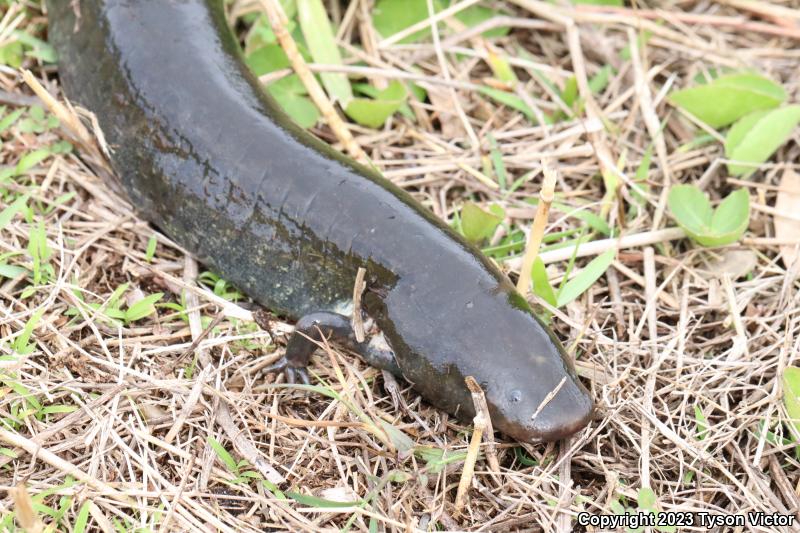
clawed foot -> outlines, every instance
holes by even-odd
[[[283,373],[287,383],[292,384],[301,383],[306,385],[310,385],[310,379],[307,371],[305,367],[297,367],[291,366],[286,358],[283,357],[275,363],[265,368],[264,372],[268,374],[283,372]]]

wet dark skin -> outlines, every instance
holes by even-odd
[[[78,20],[68,0],[49,0],[50,40],[58,50],[60,75],[67,97],[94,112],[113,151],[112,162],[133,205],[146,218],[209,266],[267,308],[298,320],[298,330],[314,338],[330,334],[362,355],[369,363],[402,376],[430,403],[469,422],[475,411],[463,378],[473,375],[485,391],[494,428],[524,443],[559,439],[580,430],[592,416],[593,403],[556,338],[537,319],[510,282],[489,260],[403,191],[295,125],[262,89],[243,63],[239,47],[225,21],[220,0],[80,0]],[[358,267],[368,272],[361,310],[373,320],[387,342],[354,342],[346,313]],[[276,369],[290,377],[301,381],[315,345],[296,332]],[[558,391],[541,407],[551,392]]]

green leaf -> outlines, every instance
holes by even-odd
[[[46,207],[46,213],[52,212],[55,208],[71,200],[76,194],[73,190],[72,192],[65,193],[61,195],[52,201],[50,205]]]
[[[38,322],[41,318],[46,308],[40,308],[32,314],[26,323],[21,334],[14,340],[13,345],[14,351],[21,355],[26,355],[33,351],[35,344],[29,344],[29,341]]]
[[[3,383],[10,388],[29,404],[35,411],[41,410],[41,404],[33,393],[26,387],[20,383],[11,379],[4,379]]]
[[[144,318],[155,312],[155,308],[154,304],[160,300],[163,296],[163,293],[154,293],[139,300],[129,307],[125,312],[124,317],[126,321],[131,322]]]
[[[557,307],[557,299],[550,283],[548,275],[546,271],[546,267],[540,256],[537,256],[533,263],[531,275],[533,284],[533,293],[544,300],[553,307]]]
[[[86,529],[88,522],[90,507],[91,502],[87,500],[82,505],[78,513],[73,526],[73,533],[83,533]]]
[[[732,243],[739,239],[746,229],[749,222],[749,193],[744,189],[737,190],[724,199],[715,211],[704,193],[692,185],[678,185],[671,188],[668,198],[668,205],[676,221],[693,240],[704,246],[720,246]]]
[[[694,411],[696,427],[696,436],[698,440],[704,440],[706,437],[709,429],[708,425],[708,421],[706,417],[699,406],[695,404]]]
[[[698,188],[692,185],[676,185],[669,190],[668,203],[669,207],[677,223],[690,235],[703,235],[709,233],[711,229],[711,220],[713,216],[713,209],[706,195]]]
[[[289,67],[290,63],[283,49],[278,44],[269,44],[261,47],[255,50],[246,57],[246,63],[255,76],[259,77],[265,74]]]
[[[796,435],[800,435],[800,368],[791,366],[786,368],[783,372],[782,379],[783,402],[789,419],[789,423],[794,426]]]
[[[557,203],[553,203],[550,207],[568,215],[571,217],[582,221],[592,229],[606,235],[610,235],[611,229],[605,220],[593,212],[586,209],[577,209],[573,206]]]
[[[29,272],[24,268],[19,266],[6,264],[7,263],[0,263],[0,277],[13,278],[25,273]]]
[[[387,38],[419,22],[428,18],[429,14],[426,0],[377,0],[372,15],[374,27],[383,38]],[[424,28],[402,39],[399,43],[406,44],[418,41],[430,35],[430,28]],[[434,12],[441,10],[442,6],[439,0],[433,0]]]
[[[390,115],[396,112],[406,100],[408,95],[406,88],[402,83],[394,81],[385,89],[377,93],[375,99],[361,98],[354,98],[346,108],[346,114],[358,123],[365,126],[373,128],[377,128],[383,125]]]
[[[649,174],[650,169],[653,150],[653,146],[651,144],[646,150],[635,173],[635,178],[634,178],[637,183],[646,181]]]
[[[732,243],[736,240],[743,234],[747,227],[749,222],[749,192],[745,189],[740,189],[729,194],[718,206],[714,212],[711,221],[711,227],[715,234],[721,237],[730,236]]]
[[[289,491],[284,494],[290,498],[300,503],[311,507],[326,508],[352,507],[357,506],[363,503],[363,500],[360,500],[352,502],[339,502],[325,499],[314,496]]]
[[[455,18],[469,28],[476,26],[484,21],[489,20],[499,15],[498,11],[481,5],[474,5],[456,13]],[[509,34],[511,27],[501,26],[483,32],[481,35],[486,38],[501,37]]]
[[[611,264],[616,254],[616,249],[611,249],[598,256],[588,263],[576,276],[565,283],[558,294],[557,301],[558,307],[562,307],[576,299],[593,285],[605,272]]]
[[[744,117],[731,128],[725,141],[725,151],[728,158],[735,161],[749,164],[727,163],[729,174],[736,175],[750,174],[756,170],[756,166],[768,160],[780,146],[784,144],[800,122],[800,105],[792,105],[766,112],[757,112]]]
[[[14,111],[3,117],[0,121],[0,133],[4,132],[7,129],[15,123],[24,112],[25,110],[23,107]]]
[[[212,436],[207,437],[207,441],[219,458],[231,473],[238,475],[239,469],[236,461],[228,451]]]
[[[489,132],[488,137],[491,146],[490,155],[492,166],[501,190],[505,190],[507,185],[507,174],[502,153],[494,136]]]
[[[428,473],[435,474],[443,470],[449,464],[456,462],[465,460],[466,456],[466,452],[452,453],[447,453],[443,449],[431,446],[422,445],[414,447],[414,455],[425,462]]]
[[[519,81],[511,65],[506,57],[493,52],[489,49],[488,51],[487,62],[496,78],[510,86],[513,86]]]
[[[76,411],[79,407],[72,405],[51,405],[43,407],[39,412],[44,415],[53,414],[67,414]]]
[[[715,129],[729,124],[755,111],[775,108],[786,99],[786,93],[782,86],[768,79],[753,73],[740,73],[719,77],[710,83],[674,92],[668,97],[671,103],[685,110]]]
[[[475,204],[471,202],[466,202],[462,208],[460,214],[462,235],[470,242],[477,243],[492,236],[496,228],[502,221],[502,217],[490,212],[485,211]]]
[[[70,153],[73,149],[72,144],[68,141],[62,140],[56,142],[49,147],[49,150],[54,154],[66,154]]]
[[[638,491],[637,500],[638,506],[643,509],[654,509],[656,502],[656,496],[652,488],[647,487],[643,487]]]
[[[286,113],[300,126],[304,128],[309,128],[315,125],[319,119],[320,115],[319,111],[312,101],[307,97],[292,91],[287,91],[277,84],[273,84],[268,87],[268,91]]]
[[[16,167],[16,174],[19,175],[26,172],[51,155],[49,149],[43,148],[45,149],[38,149],[21,157]]]
[[[335,65],[342,65],[342,60],[330,22],[321,0],[297,0],[299,22],[313,61],[320,64]],[[332,100],[339,103],[345,109],[353,98],[352,90],[348,78],[344,73],[325,72],[320,74],[323,85],[327,93]]]
[[[25,193],[17,198],[14,202],[4,209],[0,214],[0,231],[7,225],[8,225],[15,215],[25,209],[30,193]]]
[[[621,503],[617,500],[611,502],[610,507],[613,512],[618,515],[626,514],[625,513],[625,509]]]
[[[756,124],[770,112],[769,110],[763,110],[754,112],[738,120],[729,130],[725,140],[725,145],[726,153],[729,153],[739,146]]]
[[[47,279],[47,274],[46,265],[52,253],[47,243],[47,238],[44,221],[40,219],[38,225],[29,231],[29,240],[27,248],[33,263],[33,276],[34,284],[38,284]]]
[[[521,112],[531,121],[536,122],[535,114],[531,108],[517,95],[497,89],[489,87],[481,86],[479,90],[482,93],[502,104]]]
[[[271,27],[268,17],[262,13],[257,17],[248,31],[244,41],[244,51],[247,56],[253,51],[266,45],[273,44],[276,42],[276,37]],[[286,15],[290,22],[287,30],[290,34],[294,29],[293,15],[289,15],[287,11]]]
[[[575,76],[571,76],[565,83],[564,89],[561,92],[561,99],[568,107],[572,108],[576,101],[578,97],[578,91],[577,80]]]
[[[426,463],[442,460],[445,454],[445,449],[427,445],[421,445],[414,448],[414,456],[420,459]]]
[[[614,69],[609,65],[604,65],[588,82],[589,90],[594,94],[601,93],[607,86],[610,80],[611,75],[614,73]]]
[[[125,282],[117,287],[108,298],[106,303],[106,307],[111,308],[118,307],[119,301],[129,286],[129,282]]]
[[[145,254],[145,258],[148,263],[151,262],[154,257],[157,247],[158,240],[155,234],[149,238]]]
[[[307,91],[299,78],[295,73],[267,85],[267,90],[285,112],[289,115],[291,119],[303,128],[309,128],[315,125],[320,116],[318,109],[306,95]],[[256,49],[247,56],[246,62],[255,75],[259,76],[285,68],[289,67],[290,63],[283,49],[278,44],[267,44]]]
[[[388,437],[391,443],[399,454],[406,454],[414,449],[414,443],[411,438],[407,436],[404,432],[396,427],[380,418],[377,418],[378,422]]]
[[[15,450],[8,448],[0,448],[0,454],[11,458],[14,459],[18,458],[18,454]]]
[[[20,68],[24,57],[24,46],[18,41],[13,41],[0,48],[0,64],[15,68]]]
[[[57,60],[57,55],[52,45],[30,34],[20,30],[15,30],[11,33],[18,41],[31,48],[32,50],[26,53],[27,56],[36,58],[48,63],[55,63]]]

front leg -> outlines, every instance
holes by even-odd
[[[318,343],[325,337],[355,351],[369,364],[399,375],[399,370],[395,361],[394,355],[390,350],[378,348],[373,343],[367,342],[358,343],[355,338],[350,319],[344,315],[332,312],[322,311],[303,316],[297,323],[287,345],[284,356],[274,364],[264,370],[269,373],[282,371],[288,383],[296,383],[298,380],[305,384],[311,383],[306,369],[312,355],[318,347]]]

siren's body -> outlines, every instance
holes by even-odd
[[[49,0],[50,38],[60,55],[60,74],[67,96],[95,113],[112,151],[112,163],[136,209],[206,264],[266,307],[296,319],[315,312],[340,310],[350,301],[357,268],[366,267],[368,289],[362,303],[391,346],[401,373],[430,403],[466,419],[474,410],[463,377],[473,375],[485,389],[495,427],[521,440],[555,439],[579,429],[588,419],[593,405],[553,336],[536,320],[526,302],[498,269],[410,196],[375,173],[355,163],[293,124],[248,72],[218,2],[198,0],[80,0],[78,22],[68,0]],[[535,419],[530,419],[544,398],[564,380],[560,390]]]

